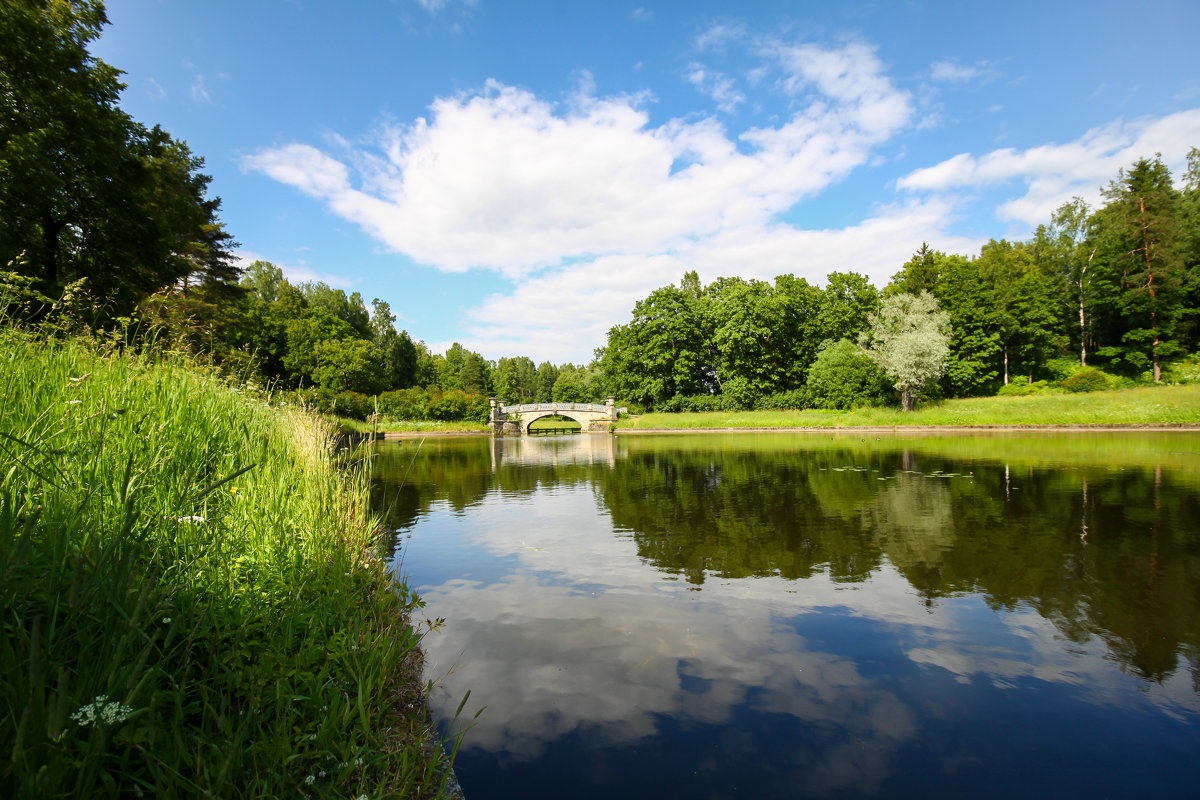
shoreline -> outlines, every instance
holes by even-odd
[[[691,433],[937,433],[958,433],[1069,432],[1200,432],[1200,423],[1144,423],[1052,424],[1012,424],[946,425],[846,426],[777,426],[648,428],[618,427],[608,435],[682,434]],[[491,437],[491,431],[382,431],[374,434],[358,434],[351,441],[388,441],[427,438]]]

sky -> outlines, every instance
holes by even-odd
[[[831,271],[858,272],[882,288],[920,246],[973,256],[990,238],[1024,239],[1074,195],[1095,205],[1118,170],[1157,152],[1178,177],[1191,147],[1200,145],[1200,5],[1193,0],[948,2],[709,2],[535,2],[528,0],[216,0],[108,0],[109,25],[92,53],[125,72],[121,107],[144,124],[159,124],[202,157],[241,261],[270,260],[293,281],[317,281],[389,303],[400,327],[441,353],[454,341],[491,359],[516,356],[586,365],[613,325],[628,323],[635,302],[695,269],[705,284],[723,275],[767,280],[788,272],[822,286]]]

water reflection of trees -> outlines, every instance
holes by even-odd
[[[714,449],[653,442],[624,445],[615,467],[603,457],[542,464],[536,458],[496,459],[486,440],[476,443],[426,446],[417,458],[403,448],[380,456],[378,475],[408,475],[401,488],[382,478],[377,494],[390,502],[389,523],[401,529],[438,501],[463,511],[491,492],[530,493],[541,487],[590,483],[618,530],[629,533],[642,560],[700,587],[708,577],[733,578],[774,575],[794,580],[825,571],[838,582],[863,582],[886,561],[899,571],[928,604],[955,594],[978,593],[995,609],[1034,608],[1074,642],[1100,637],[1125,670],[1158,682],[1175,672],[1181,656],[1195,664],[1200,644],[1200,495],[1184,471],[1126,464],[1121,470],[1080,464],[1067,468],[1042,468],[1032,457],[1014,464],[965,457],[915,443],[828,444],[820,447]]]

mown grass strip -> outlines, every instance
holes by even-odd
[[[1200,424],[1200,385],[1174,385],[1074,394],[1054,394],[1008,397],[971,398],[943,401],[906,413],[893,409],[870,408],[847,411],[826,411],[820,410],[672,413],[651,413],[616,423],[620,429],[804,428],[936,426],[1068,425]]]

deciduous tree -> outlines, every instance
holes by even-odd
[[[872,320],[871,329],[862,335],[860,343],[901,393],[903,411],[914,411],[916,395],[924,387],[937,380],[944,373],[949,352],[950,316],[940,309],[936,298],[927,291],[916,295],[904,293],[893,294],[884,299],[880,312]]]

